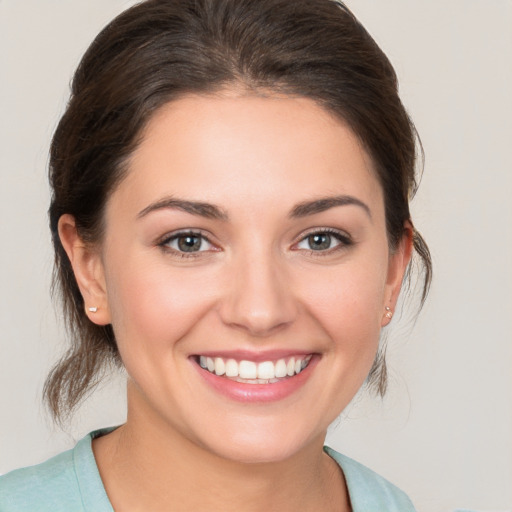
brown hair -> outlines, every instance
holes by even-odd
[[[212,93],[230,86],[242,87],[250,91],[263,91],[308,97],[348,123],[372,157],[384,192],[388,238],[392,249],[404,234],[404,222],[410,219],[409,200],[415,193],[416,132],[399,98],[396,74],[387,57],[343,3],[331,0],[147,0],[125,11],[102,30],[86,52],[74,76],[70,101],[53,137],[49,168],[52,197],[49,213],[55,253],[54,287],[60,288],[66,321],[71,338],[71,347],[46,380],[44,394],[55,418],[62,420],[98,382],[108,363],[120,363],[112,326],[101,327],[90,322],[68,258],[60,241],[57,228],[60,216],[66,213],[74,216],[79,234],[88,243],[101,241],[103,212],[108,197],[126,172],[125,162],[138,144],[142,130],[159,107],[187,93]],[[423,264],[424,287],[421,302],[425,299],[431,279],[431,261],[427,247],[420,235],[414,231],[413,244]],[[384,353],[380,351],[367,381],[383,395],[386,381]]]

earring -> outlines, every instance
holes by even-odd
[[[390,307],[387,306],[385,307],[386,311],[386,315],[385,313],[386,318],[391,319],[393,315],[393,314]]]
[[[96,313],[98,311],[98,307],[90,307],[89,306],[88,311],[92,313]]]

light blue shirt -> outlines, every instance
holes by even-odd
[[[102,429],[91,433],[78,442],[75,448],[60,454],[39,465],[16,470],[0,477],[0,512],[113,512],[113,508],[108,498],[100,476],[92,450],[92,439],[108,432],[113,429]],[[325,446],[324,451],[339,464],[345,476],[353,512],[415,512],[413,505],[407,496],[396,487],[369,469],[355,461]]]

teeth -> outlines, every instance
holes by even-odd
[[[238,377],[238,363],[233,359],[228,359],[225,366],[226,373],[225,373],[227,377]]]
[[[275,368],[274,363],[270,361],[266,361],[258,364],[257,375],[259,379],[271,379],[275,378]]]
[[[215,368],[215,373],[220,376],[224,374],[225,374],[225,364],[223,359],[218,357],[216,357],[214,362]]]
[[[219,376],[225,376],[240,382],[259,384],[276,382],[280,379],[293,376],[300,373],[308,364],[312,356],[310,355],[304,357],[292,357],[287,360],[281,358],[275,362],[271,361],[267,361],[256,363],[252,361],[244,360],[238,362],[233,359],[229,359],[225,360],[219,356],[214,358],[203,356],[199,356],[199,363],[201,367]]]
[[[295,358],[292,358],[288,361],[287,366],[287,375],[289,376],[293,376],[295,373]]]
[[[282,378],[286,376],[287,374],[287,368],[286,363],[284,359],[279,359],[281,360],[278,360],[275,366],[275,377],[278,378]]]
[[[242,360],[239,364],[239,376],[244,379],[257,379],[257,366],[254,362]]]

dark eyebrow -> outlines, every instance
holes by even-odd
[[[291,210],[290,215],[291,218],[299,218],[323,212],[334,207],[352,205],[360,207],[363,209],[370,219],[372,218],[370,208],[362,201],[352,196],[346,195],[340,195],[342,196],[337,196],[321,198],[315,200],[303,202],[298,204]]]
[[[228,220],[228,215],[218,207],[208,203],[184,200],[175,198],[165,198],[151,204],[138,213],[137,218],[141,218],[154,211],[164,209],[178,209],[194,215],[202,216],[209,219],[224,220]]]

